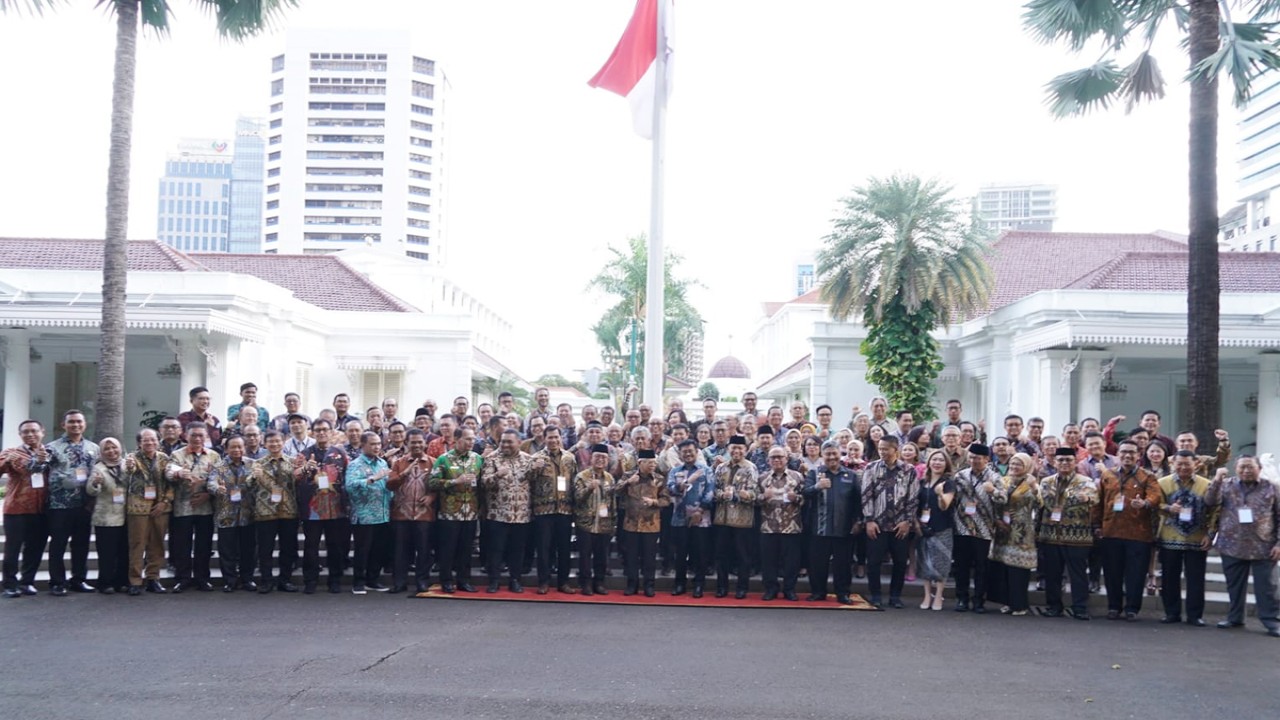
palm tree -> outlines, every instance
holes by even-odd
[[[872,179],[843,200],[844,214],[838,218],[818,257],[821,296],[839,322],[859,314],[868,332],[860,350],[868,361],[868,378],[884,392],[894,408],[912,411],[918,417],[931,417],[935,378],[943,366],[938,344],[929,332],[953,319],[985,308],[994,282],[986,258],[989,240],[986,231],[964,219],[961,203],[949,196],[950,189],[937,181],[908,176],[894,176],[886,180]]]
[[[637,367],[643,367],[643,345],[647,290],[647,242],[645,234],[630,237],[625,248],[608,247],[612,257],[589,284],[588,289],[597,289],[616,299],[592,329],[600,346],[605,364],[611,367],[627,364],[631,348],[628,341],[634,330],[637,350]],[[701,334],[703,321],[699,312],[689,303],[687,290],[699,284],[695,281],[675,278],[672,271],[683,259],[677,254],[667,253],[665,260],[665,310],[664,337],[665,373],[679,375],[684,371],[683,352],[692,334]]]
[[[1232,81],[1234,102],[1238,108],[1248,102],[1253,78],[1280,65],[1273,26],[1280,17],[1280,3],[1276,0],[1126,0],[1114,2],[1087,2],[1083,0],[1033,0],[1025,5],[1024,26],[1043,42],[1063,41],[1074,51],[1081,51],[1093,40],[1101,41],[1103,56],[1090,67],[1054,77],[1048,84],[1048,104],[1056,117],[1079,115],[1122,99],[1129,110],[1138,102],[1163,97],[1165,82],[1151,48],[1161,29],[1168,26],[1180,34],[1188,55],[1190,88],[1187,378],[1191,429],[1203,442],[1208,442],[1220,418],[1219,361],[1219,283],[1217,190],[1218,78],[1223,73]],[[1131,44],[1141,47],[1126,67],[1119,67],[1115,58]],[[1232,11],[1240,9],[1249,22],[1235,23]]]
[[[95,433],[97,437],[123,437],[124,372],[126,336],[125,315],[127,276],[127,234],[137,37],[140,23],[162,35],[168,33],[171,8],[166,0],[96,0],[116,15],[116,30],[104,247],[100,356],[95,409]],[[233,40],[243,40],[268,28],[287,6],[295,6],[298,0],[196,0],[195,5],[213,14],[220,35]],[[37,14],[60,3],[56,0],[0,0],[0,12],[25,10]]]

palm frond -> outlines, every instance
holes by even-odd
[[[1219,49],[1194,66],[1187,75],[1188,80],[1213,78],[1225,73],[1231,81],[1234,89],[1233,100],[1236,107],[1243,107],[1250,98],[1252,80],[1260,74],[1280,67],[1280,47],[1276,45],[1275,34],[1269,24],[1238,24],[1233,24],[1233,32],[1222,36]]]
[[[1116,3],[1109,0],[1032,0],[1024,6],[1023,25],[1041,42],[1050,43],[1062,40],[1073,50],[1083,49],[1094,36],[1100,34],[1112,44],[1122,44],[1127,31],[1125,16]]]
[[[297,0],[198,0],[199,4],[215,18],[219,34],[227,38],[238,41],[254,36],[274,27],[283,16],[286,9],[297,6]]]
[[[46,9],[52,9],[57,5],[62,4],[66,4],[65,0],[0,0],[0,13],[7,13],[11,12],[17,14],[27,13],[33,15],[42,15]]]
[[[1149,49],[1140,52],[1138,56],[1123,72],[1123,79],[1118,93],[1125,98],[1126,112],[1131,111],[1140,101],[1164,98],[1165,82],[1156,60]]]
[[[1048,93],[1046,103],[1055,117],[1082,115],[1094,109],[1107,109],[1124,81],[1124,73],[1112,60],[1103,60],[1089,67],[1059,75],[1051,80],[1046,86]]]

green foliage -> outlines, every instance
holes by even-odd
[[[901,301],[894,301],[876,318],[870,305],[864,313],[864,322],[869,332],[860,349],[868,364],[867,379],[883,390],[892,408],[910,410],[918,421],[935,417],[932,402],[934,391],[934,380],[943,367],[939,344],[929,333],[937,325],[937,316],[931,304],[927,303],[914,312],[908,311]]]
[[[643,366],[647,287],[647,241],[644,234],[629,238],[625,248],[609,247],[611,258],[589,284],[587,289],[602,291],[616,302],[605,310],[599,321],[592,328],[606,366],[627,368],[630,357],[630,344],[628,340],[633,327],[637,330],[637,376]],[[674,269],[683,261],[680,255],[668,252],[665,259],[664,330],[664,360],[667,373],[679,376],[683,373],[683,352],[689,337],[702,332],[703,318],[686,297],[689,289],[699,285],[695,280],[674,278]]]
[[[720,401],[720,391],[714,383],[707,381],[698,386],[696,393],[699,400],[709,398]]]
[[[559,374],[544,374],[532,383],[535,387],[571,387],[581,392],[585,395],[589,394],[586,383],[578,381],[572,381]]]
[[[519,378],[503,371],[498,379],[490,378],[472,381],[472,396],[486,395],[492,398],[492,403],[496,407],[498,395],[504,392],[510,392],[513,397],[513,406],[516,412],[522,416],[527,415],[530,407],[531,394],[522,384]]]
[[[734,403],[739,402],[740,398],[736,396],[726,396],[720,399],[721,402],[730,403]]]
[[[158,432],[160,424],[166,416],[165,412],[157,410],[149,410],[144,413],[139,424],[139,428],[148,428]]]

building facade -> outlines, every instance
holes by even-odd
[[[227,251],[233,253],[260,253],[262,237],[265,146],[265,121],[259,118],[242,117],[237,119],[231,174],[228,241]]]
[[[282,254],[333,252],[358,245],[382,245],[419,260],[443,261],[442,208],[444,77],[434,60],[414,50],[409,32],[357,31],[290,31],[287,35],[285,51],[272,59],[267,137],[263,252]]]
[[[992,231],[1021,230],[1051,231],[1057,218],[1057,186],[1042,184],[1010,184],[1006,185],[989,185],[980,189],[974,203],[974,214],[984,226]]]
[[[209,252],[226,252],[227,248],[233,159],[230,142],[225,139],[184,139],[166,159],[164,176],[159,179],[157,219],[157,237],[169,246],[182,251]]]
[[[1280,185],[1280,79],[1271,82],[1252,96],[1237,122],[1238,139],[1236,151],[1238,175],[1237,179],[1238,205],[1224,212],[1219,221],[1219,241],[1222,249],[1246,252],[1274,252],[1280,249],[1277,240],[1277,228],[1271,223],[1270,210],[1280,199],[1276,192]]]

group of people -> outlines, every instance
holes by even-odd
[[[1145,594],[1161,593],[1164,621],[1202,626],[1207,553],[1216,543],[1231,598],[1225,628],[1243,626],[1246,582],[1253,575],[1258,618],[1271,636],[1280,636],[1273,572],[1280,555],[1280,496],[1252,456],[1231,457],[1230,438],[1219,429],[1215,455],[1200,455],[1195,434],[1162,435],[1158,412],[1145,411],[1138,426],[1122,433],[1124,417],[1071,423],[1051,437],[1039,418],[1005,417],[1002,434],[988,439],[985,423],[964,420],[960,401],[947,401],[945,418],[924,424],[878,397],[839,428],[827,404],[810,411],[801,402],[759,413],[754,393],[743,396],[744,412],[721,415],[714,399],[703,400],[701,417],[691,421],[677,400],[660,417],[644,404],[624,411],[586,406],[578,419],[566,403],[551,409],[546,387],[535,390],[535,407],[522,418],[508,392],[472,412],[465,396],[442,414],[430,399],[405,422],[393,397],[355,417],[346,393],[311,419],[294,392],[284,396],[286,412],[274,416],[258,404],[256,385],[246,382],[225,426],[210,410],[209,390],[191,388],[189,409],[137,434],[132,452],[118,439],[87,440],[84,413],[66,411],[60,437],[46,444],[44,426],[33,419],[19,424],[22,445],[0,453],[0,473],[6,474],[4,596],[36,595],[33,581],[48,542],[50,594],[210,591],[214,534],[224,591],[296,592],[293,573],[301,555],[303,593],[318,591],[323,544],[327,591],[337,593],[349,571],[351,592],[427,590],[434,567],[443,593],[474,592],[472,564],[478,538],[489,592],[524,592],[522,577],[535,573],[538,593],[607,594],[608,557],[615,547],[625,562],[625,594],[654,595],[657,569],[675,574],[671,594],[702,597],[713,574],[715,596],[747,597],[751,575],[761,574],[765,601],[798,599],[798,580],[807,575],[810,601],[850,602],[852,576],[866,574],[870,603],[901,609],[907,576],[924,580],[924,609],[942,610],[947,579],[955,576],[955,611],[1028,614],[1031,573],[1037,571],[1047,599],[1042,616],[1088,619],[1087,599],[1100,570],[1105,580],[1109,619],[1136,621]],[[96,584],[89,585],[87,560],[91,528],[100,559]],[[160,584],[166,540],[176,584]],[[887,599],[881,574],[889,564]]]

